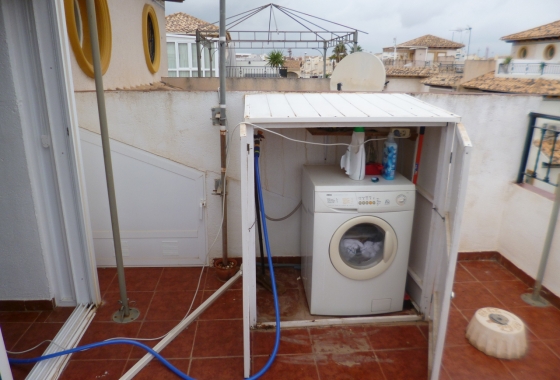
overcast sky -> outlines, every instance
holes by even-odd
[[[472,37],[470,43],[470,52],[484,56],[488,46],[490,56],[497,55],[509,55],[510,44],[500,41],[500,37],[555,21],[560,20],[560,0],[465,0],[461,1],[439,0],[418,1],[414,0],[321,0],[278,0],[276,4],[358,29],[368,33],[359,33],[359,45],[366,51],[377,53],[384,47],[392,46],[395,37],[398,44],[429,33],[447,39],[468,43],[468,32],[454,32],[450,30],[472,27]],[[183,12],[212,23],[219,20],[219,0],[186,0],[182,3],[166,2],[166,15],[177,12]],[[267,4],[264,0],[226,0],[226,13],[227,17]],[[268,30],[269,11],[266,10],[237,26],[234,30]],[[279,30],[305,30],[292,20],[276,10],[274,16]],[[322,22],[302,15],[325,29],[339,31],[340,27]],[[304,51],[309,55],[318,55],[316,51],[305,49],[292,52],[294,56],[302,56]],[[272,23],[275,30],[273,17]]]

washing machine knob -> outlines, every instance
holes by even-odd
[[[399,206],[403,206],[406,202],[406,195],[402,194],[401,194],[397,196],[396,201]]]

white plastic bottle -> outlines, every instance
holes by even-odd
[[[396,168],[397,150],[397,143],[395,142],[393,133],[391,132],[388,137],[384,145],[383,162],[382,160],[383,168],[383,177],[388,180],[393,180],[395,177]]]

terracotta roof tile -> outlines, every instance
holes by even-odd
[[[194,35],[197,28],[208,31],[219,31],[218,26],[209,23],[187,14],[180,12],[166,16],[166,33],[185,34]]]
[[[389,66],[385,68],[387,77],[424,77],[426,78],[435,75],[439,73],[439,69],[436,67],[397,67]]]
[[[525,31],[508,35],[501,38],[501,40],[508,41],[508,42],[517,41],[538,39],[559,38],[560,36],[560,20],[554,22],[536,27]]]
[[[452,87],[458,85],[463,76],[460,74],[438,74],[421,81],[422,84],[435,86],[448,87]]]
[[[463,87],[468,88],[477,89],[485,91],[509,93],[546,95],[555,96],[560,96],[560,80],[544,79],[540,78],[536,79],[514,78],[500,77],[495,77],[494,72],[490,72],[462,84]]]
[[[295,60],[291,59],[293,60],[286,59],[284,62],[284,67],[288,69],[288,71],[299,71],[301,66],[300,67],[301,61]]]
[[[456,49],[464,47],[465,45],[432,35],[428,34],[406,42],[397,45],[397,48],[402,47],[412,47],[416,46],[421,47],[435,48],[450,49]]]

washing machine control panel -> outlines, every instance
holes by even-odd
[[[316,192],[316,208],[315,212],[326,212],[339,210],[340,211],[355,211],[360,213],[377,212],[385,212],[411,210],[414,206],[415,194],[413,191],[402,191],[398,192]]]

